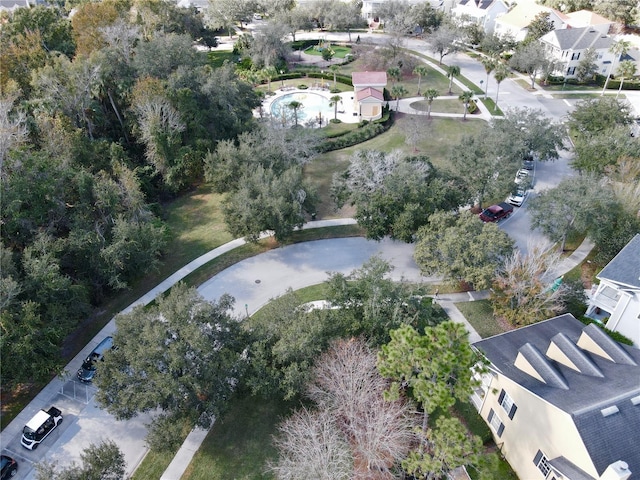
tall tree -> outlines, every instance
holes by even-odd
[[[398,111],[399,103],[400,98],[408,93],[407,89],[402,85],[394,85],[391,90],[391,96],[396,99],[396,112]]]
[[[27,134],[26,123],[25,125],[26,118],[25,114],[21,110],[13,111],[16,99],[16,95],[12,95],[0,98],[0,175],[2,175],[4,162],[7,155],[10,150],[20,144],[25,140]]]
[[[602,0],[594,4],[594,11],[606,18],[619,22],[626,26],[631,24],[635,21],[638,10],[637,2],[633,0]]]
[[[614,53],[614,61],[611,63],[609,71],[607,74],[601,95],[604,95],[608,85],[609,80],[614,69],[620,60],[620,58],[626,54],[631,47],[631,45],[629,41],[622,39],[620,39],[613,42],[609,48],[609,52]]]
[[[495,274],[512,251],[513,242],[496,224],[480,222],[476,216],[468,212],[456,215],[446,212],[437,212],[429,217],[429,222],[418,231],[415,253],[415,260],[424,273],[442,275],[446,281],[457,285],[461,282],[465,282],[477,289],[486,289],[490,286]]]
[[[211,27],[214,29],[222,29],[227,30],[230,37],[233,37],[235,24],[239,23],[241,28],[244,21],[248,21],[257,9],[257,3],[253,0],[209,0],[207,12],[207,17]]]
[[[203,427],[209,427],[212,421],[225,410],[236,383],[244,368],[243,354],[244,344],[241,338],[239,322],[227,313],[233,304],[233,298],[224,295],[218,302],[207,302],[194,290],[178,284],[154,306],[147,308],[140,306],[116,318],[117,331],[114,335],[114,343],[118,348],[106,354],[96,381],[99,388],[96,400],[118,419],[132,418],[140,413],[158,409],[163,413],[151,428],[162,436],[161,428],[165,419],[185,418]],[[167,445],[174,445],[175,438],[166,438]]]
[[[466,120],[467,112],[468,114],[469,105],[473,98],[474,94],[472,91],[463,91],[459,96],[459,100],[463,103],[464,109],[464,115],[463,120]]]
[[[277,71],[283,69],[286,65],[286,58],[291,49],[285,41],[289,31],[281,24],[271,22],[267,22],[255,30],[253,34],[253,40],[249,49],[249,53],[253,63],[257,68],[266,67],[274,67]]]
[[[424,97],[427,101],[428,105],[427,117],[430,118],[431,116],[431,111],[433,100],[439,96],[438,91],[434,89],[427,89],[425,92]]]
[[[111,440],[107,440],[97,444],[90,444],[81,454],[81,465],[73,464],[69,467],[57,468],[55,463],[45,462],[36,464],[36,480],[123,480],[125,477],[125,470],[126,464],[124,455],[116,444]]]
[[[527,27],[527,33],[525,39],[525,43],[534,42],[549,32],[553,31],[555,27],[554,23],[551,19],[549,12],[544,11],[537,14]]]
[[[383,346],[378,356],[378,369],[383,376],[392,380],[386,396],[391,399],[398,398],[402,390],[408,390],[413,398],[420,404],[424,412],[423,417],[421,441],[417,449],[410,454],[403,466],[409,473],[429,478],[439,478],[443,473],[464,463],[472,463],[477,459],[470,455],[480,453],[480,439],[465,440],[464,431],[456,420],[437,423],[436,431],[428,431],[429,415],[439,408],[446,409],[454,404],[456,399],[467,399],[476,384],[472,377],[472,368],[479,368],[479,359],[470,346],[464,325],[446,321],[434,327],[425,328],[423,335],[407,324],[391,332],[391,341]],[[449,442],[453,438],[458,438],[457,442]]]
[[[480,61],[485,69],[486,75],[486,80],[485,87],[484,98],[486,101],[488,90],[489,76],[491,72],[495,70],[497,65],[497,62],[495,58],[491,56],[487,57],[483,57]]]
[[[569,127],[575,135],[588,137],[608,130],[613,127],[629,125],[632,121],[628,106],[622,102],[612,98],[602,97],[604,98],[589,99],[578,102],[575,109],[569,114],[568,123]]]
[[[618,98],[623,86],[625,79],[631,78],[636,74],[637,70],[637,66],[635,62],[631,60],[625,60],[620,62],[617,69],[617,74],[620,79],[620,85],[618,91],[616,95],[616,99]]]
[[[563,306],[564,288],[551,288],[551,282],[556,279],[551,274],[558,266],[561,260],[560,251],[550,249],[551,245],[544,243],[528,245],[527,254],[523,254],[520,250],[515,250],[512,255],[507,258],[503,266],[499,271],[494,280],[491,298],[494,314],[504,318],[512,324],[518,326],[526,325],[552,317],[560,313]]]
[[[450,65],[446,67],[447,76],[449,80],[448,92],[450,96],[452,93],[452,89],[454,77],[456,77],[460,75],[461,71],[459,66],[455,65]]]
[[[495,105],[496,109],[498,108],[499,92],[499,88],[502,81],[509,77],[510,72],[508,66],[502,63],[498,63],[495,69],[494,73],[494,77],[497,86],[496,90]]]
[[[452,25],[443,24],[428,37],[428,41],[430,45],[431,50],[439,55],[439,64],[442,65],[442,61],[444,57],[458,50],[457,41],[459,37],[459,31]]]
[[[575,73],[578,82],[583,83],[593,80],[598,70],[598,66],[596,62],[597,58],[597,52],[593,48],[589,48],[584,51],[576,68]]]
[[[518,47],[510,61],[510,66],[528,75],[531,81],[531,89],[535,89],[535,81],[537,76],[541,73],[551,70],[550,65],[554,62],[548,55],[542,43],[535,41]]]
[[[539,228],[552,242],[559,242],[559,249],[564,251],[567,236],[574,232],[581,233],[588,233],[589,229],[597,224],[600,218],[605,218],[610,210],[615,208],[613,196],[609,190],[602,187],[598,179],[591,175],[579,175],[581,176],[562,181],[557,187],[542,192],[530,202],[532,228]]]
[[[421,95],[421,84],[423,77],[426,77],[429,71],[426,65],[419,65],[414,68],[414,69],[413,73],[417,75],[418,75],[418,84],[417,95]]]
[[[452,178],[436,170],[425,157],[407,157],[399,151],[388,153],[373,151],[358,151],[352,158],[348,170],[339,176],[335,175],[331,188],[333,198],[340,207],[347,202],[357,207],[355,216],[366,231],[369,238],[380,239],[387,235],[404,241],[411,242],[418,227],[424,224],[429,214],[436,210],[456,208],[457,204],[461,201],[460,188],[452,188],[454,184]]]

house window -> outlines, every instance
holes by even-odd
[[[509,419],[513,419],[514,416],[517,409],[517,407],[514,403],[512,398],[504,391],[506,390],[501,390],[498,400],[500,404],[508,415]]]
[[[534,463],[546,479],[551,471],[551,467],[549,463],[548,459],[539,449],[534,458]]]
[[[496,433],[498,437],[502,437],[501,436],[504,430],[504,425],[501,420],[498,416],[491,408],[489,414],[488,419],[487,419],[490,425]]]
[[[567,76],[574,75],[576,70],[576,67],[569,67],[567,71]]]
[[[574,52],[573,54],[572,52],[571,60],[579,60],[580,56],[580,52]]]

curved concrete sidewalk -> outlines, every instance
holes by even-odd
[[[160,480],[179,480],[185,472],[193,457],[208,434],[208,430],[196,428],[189,435],[162,476]],[[455,303],[485,299],[489,297],[489,291],[443,294],[435,299],[445,311],[452,321],[463,323],[469,332],[469,341],[473,343],[482,339],[473,327],[455,305]],[[251,285],[251,279],[256,277],[250,265],[260,261],[256,256],[233,266],[226,271],[230,276],[230,281],[244,283],[244,288],[251,290],[262,288]],[[561,262],[554,275],[559,276],[569,271],[584,260],[594,246],[590,241],[586,240],[572,254]],[[279,276],[271,282],[277,285],[281,295],[287,289],[288,283],[283,283],[283,278],[290,278],[291,272],[288,267],[274,264],[274,257],[279,257],[275,250],[258,256],[258,257],[269,256],[262,270],[274,273],[279,270]],[[225,292],[228,283],[224,281],[218,283],[214,277],[199,287],[199,291],[208,299]],[[415,269],[410,258],[401,262],[401,271],[396,273],[395,278],[407,278],[411,280],[419,280],[421,276]],[[308,258],[309,252],[315,252],[325,258],[327,250],[317,248],[320,242],[330,242],[330,240],[319,240],[303,247],[292,256],[299,258]],[[269,299],[264,295],[258,295],[259,301],[249,309],[247,303],[246,312],[241,301],[236,306],[236,313],[253,313]],[[408,249],[400,247],[391,248],[393,242],[387,242],[391,252],[386,255],[388,259],[400,260],[402,251]],[[310,285],[323,280],[319,277],[327,278],[326,272],[314,272],[320,276],[305,277],[301,283]],[[343,264],[343,272],[347,273],[359,262],[354,262],[346,269],[343,260],[339,258],[332,261]],[[352,252],[363,253],[363,248],[356,245]],[[423,281],[437,282],[439,279],[422,277]],[[328,220],[321,226],[328,226],[336,221]],[[309,229],[322,225],[307,224]]]

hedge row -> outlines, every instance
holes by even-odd
[[[370,122],[362,121],[358,129],[337,137],[328,139],[320,146],[320,152],[326,152],[336,150],[353,146],[371,139],[380,134],[388,130],[393,124],[393,116],[390,110],[386,108],[381,119]]]
[[[329,73],[307,72],[307,76],[311,78],[320,78],[328,80],[333,81],[333,73]],[[353,86],[352,79],[350,76],[341,75],[336,73],[336,80],[341,83],[349,85],[349,86]]]
[[[583,315],[579,320],[586,325],[593,323],[603,330],[607,335],[617,342],[627,345],[633,346],[633,341],[620,333],[609,329],[604,326],[601,323]]]

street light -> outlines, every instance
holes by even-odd
[[[284,72],[283,70],[280,70],[281,78],[281,88],[284,89],[284,80],[283,76]]]

